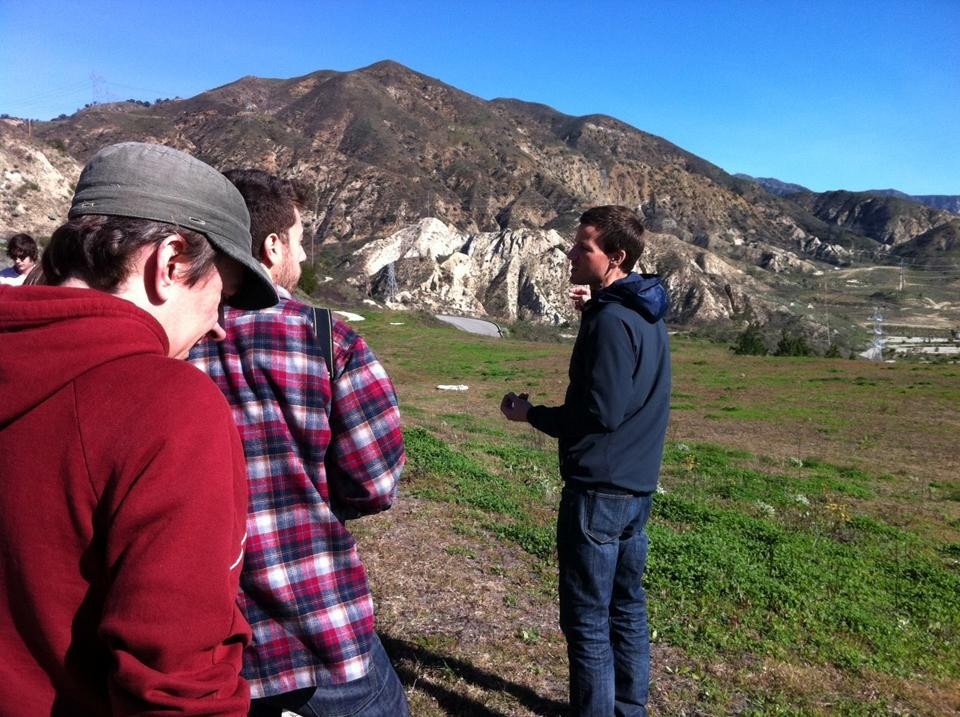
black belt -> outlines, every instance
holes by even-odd
[[[646,497],[651,495],[651,492],[636,491],[627,489],[612,484],[599,482],[591,482],[567,478],[564,484],[574,490],[581,491],[596,490],[605,493],[617,495],[631,495],[637,497]]]

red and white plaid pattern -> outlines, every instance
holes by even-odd
[[[366,675],[374,625],[373,602],[354,539],[342,521],[387,509],[394,500],[405,457],[397,398],[388,376],[364,340],[341,321],[333,321],[334,379],[330,378],[310,320],[310,306],[285,297],[273,308],[252,312],[225,309],[225,342],[204,341],[192,350],[190,360],[214,379],[230,403],[243,441],[249,480],[248,538],[239,603],[253,631],[253,642],[244,655],[244,673],[255,699],[321,684],[340,684]]]

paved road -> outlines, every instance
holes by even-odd
[[[443,315],[436,315],[436,318],[452,325],[462,330],[469,332],[488,336],[501,337],[502,333],[498,325],[493,322],[481,319]]]

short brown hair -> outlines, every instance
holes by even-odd
[[[579,220],[581,225],[592,226],[600,232],[598,240],[604,252],[612,253],[622,249],[625,253],[626,257],[620,268],[625,272],[631,272],[644,250],[645,244],[643,236],[645,230],[639,215],[628,207],[617,205],[605,205],[591,208],[582,214]]]
[[[44,283],[51,285],[60,285],[71,278],[80,279],[92,288],[110,293],[115,292],[128,277],[132,268],[132,258],[142,247],[159,245],[166,237],[176,234],[185,241],[184,256],[190,263],[184,280],[189,287],[205,276],[213,267],[217,253],[205,236],[193,231],[160,222],[116,216],[86,215],[69,221],[58,228],[53,234],[42,259]]]
[[[267,236],[274,234],[286,239],[288,229],[294,225],[296,218],[294,210],[302,209],[306,200],[306,194],[302,187],[291,180],[285,179],[258,169],[233,169],[223,173],[237,188],[243,197],[250,215],[250,231],[252,239],[252,252],[255,258],[260,258],[263,245]]]

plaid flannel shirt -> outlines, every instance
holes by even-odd
[[[341,321],[333,321],[334,377],[331,382],[310,318],[312,308],[282,295],[277,306],[252,313],[225,308],[224,325],[227,336],[224,342],[203,341],[191,352],[190,360],[214,380],[229,400],[244,444],[249,482],[248,536],[239,603],[253,631],[253,641],[244,655],[244,673],[255,699],[308,687],[344,683],[366,675],[374,626],[374,608],[365,570],[344,519],[386,510],[394,500],[405,457],[397,400],[389,377],[363,339]]]

